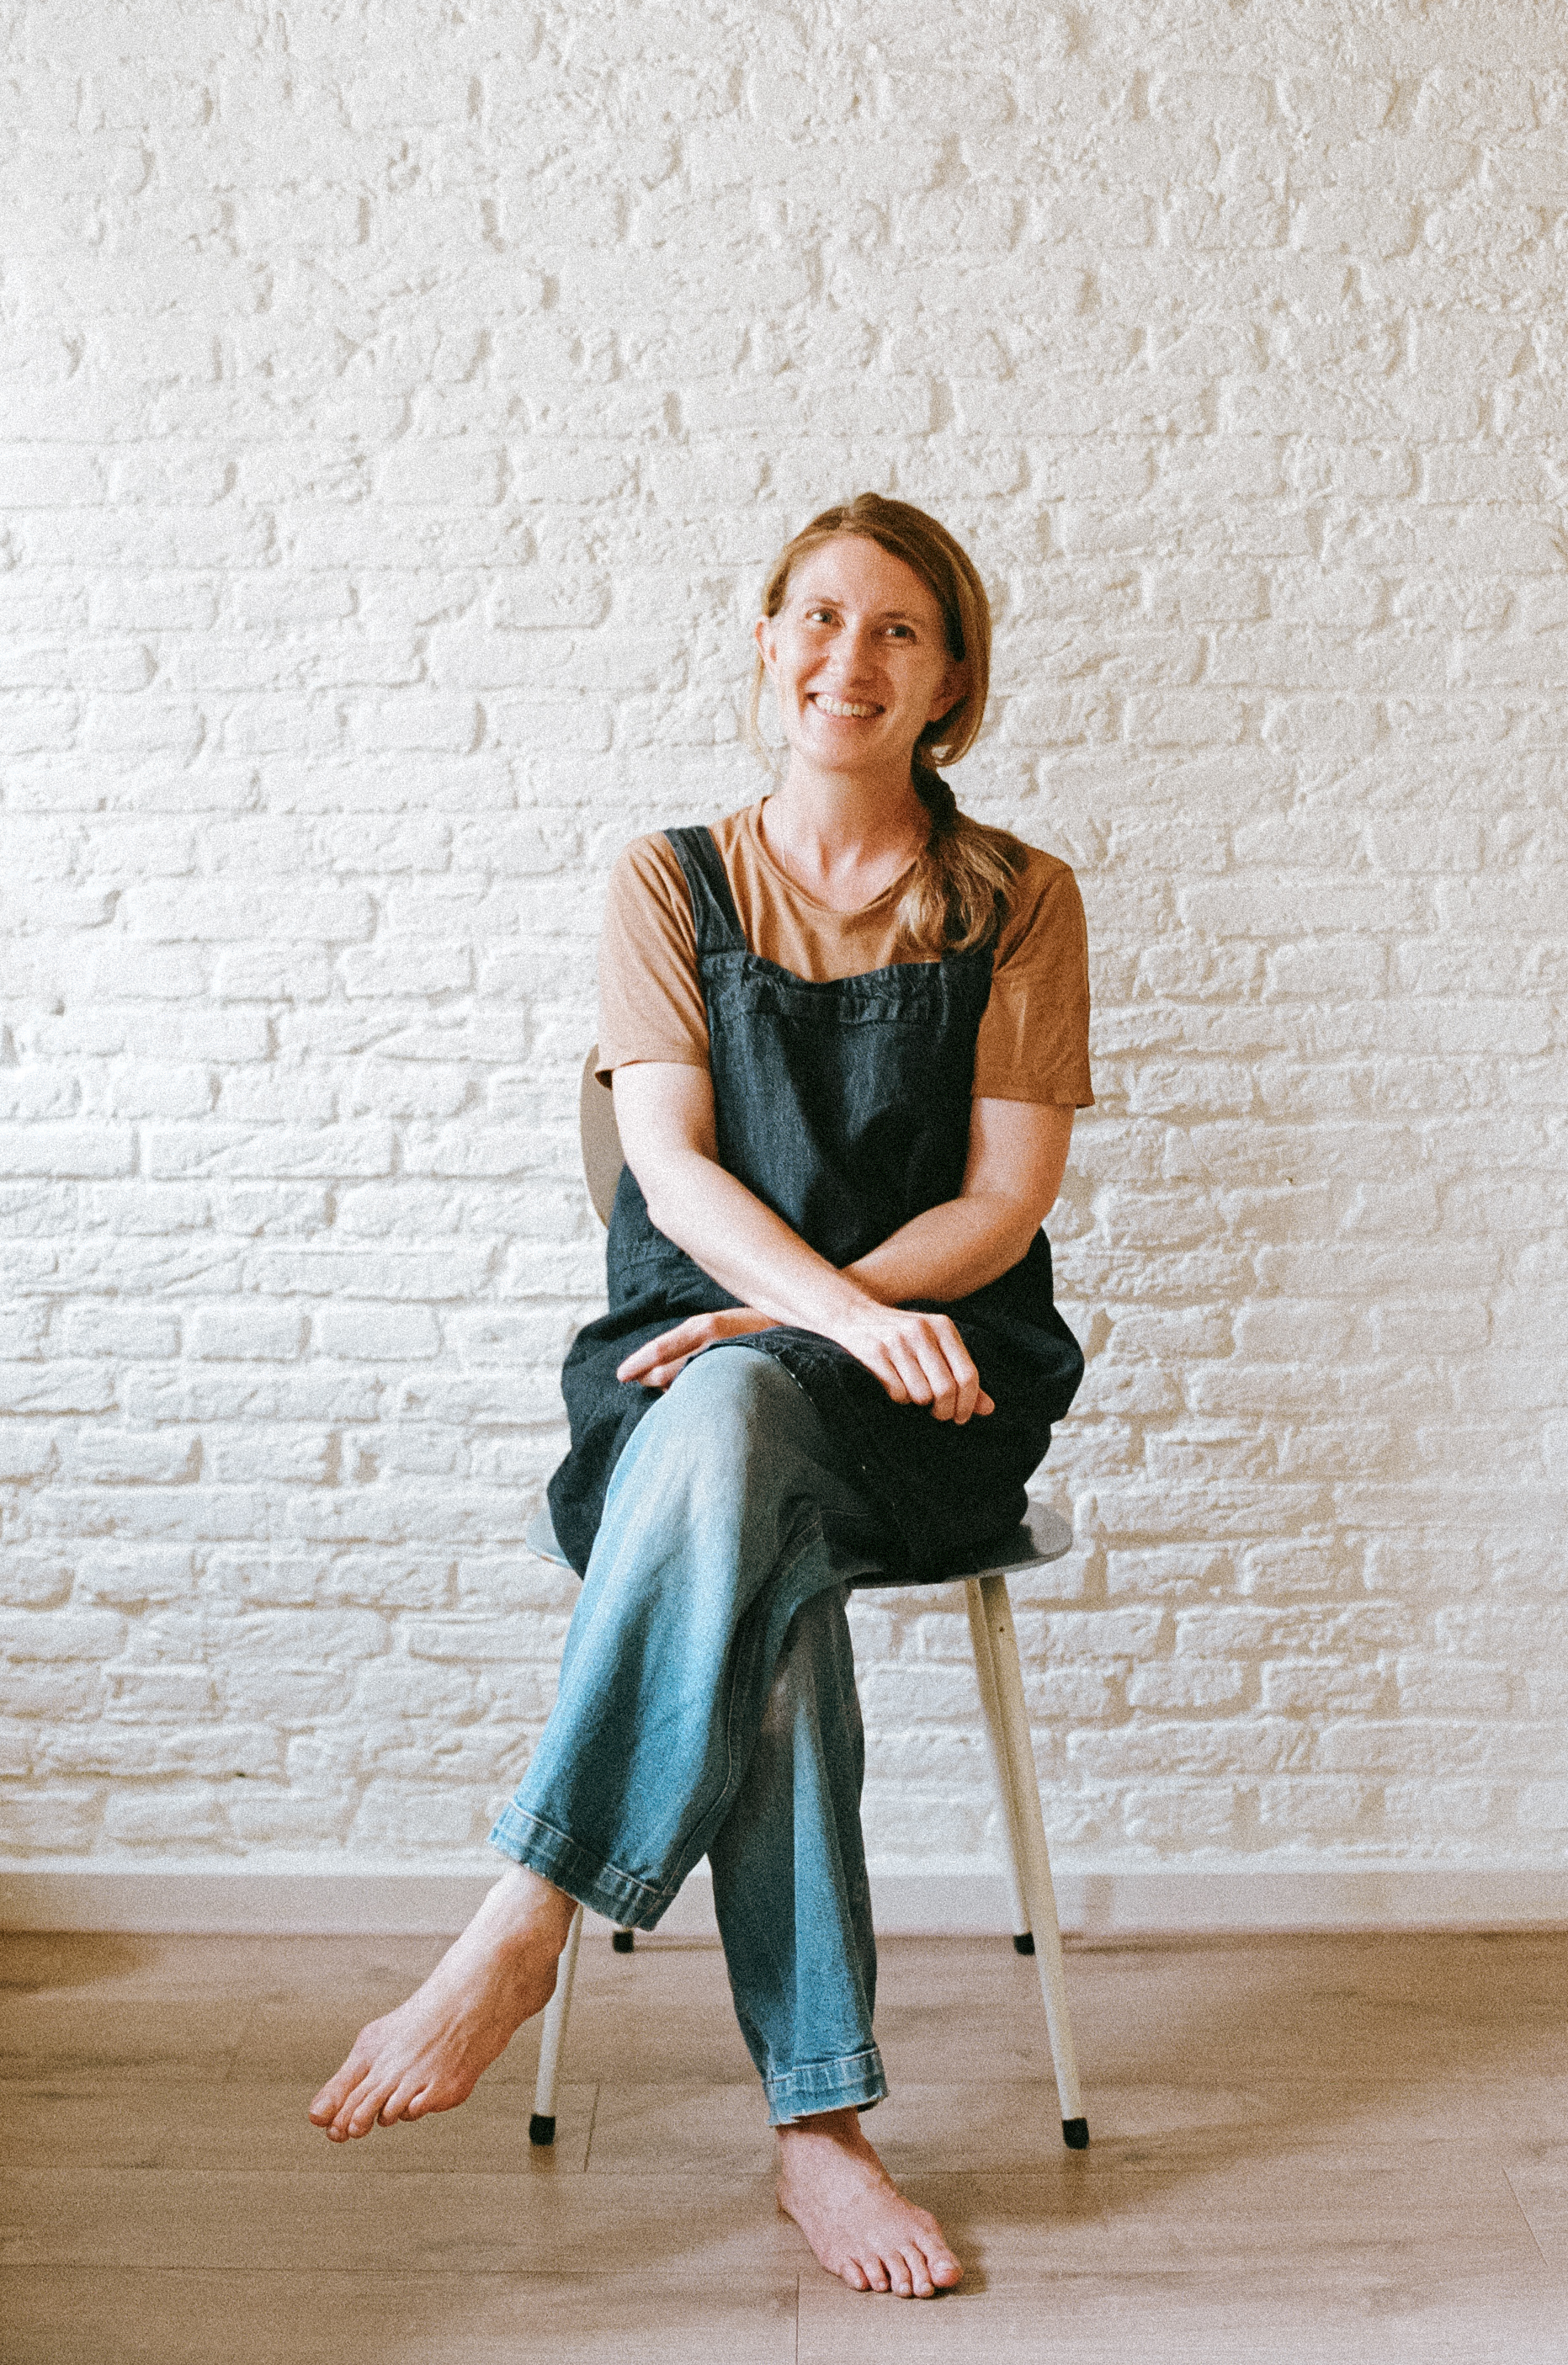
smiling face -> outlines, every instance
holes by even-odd
[[[863,535],[844,533],[810,551],[794,566],[779,612],[756,625],[757,644],[777,700],[785,736],[794,755],[816,770],[831,772],[889,771],[909,777],[915,745],[926,725],[947,712],[964,693],[965,667],[948,656],[939,603],[912,567]]]

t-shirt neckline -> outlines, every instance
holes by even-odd
[[[766,795],[745,810],[744,824],[757,859],[769,875],[785,891],[825,919],[845,925],[859,922],[878,913],[884,903],[905,887],[919,857],[913,857],[878,896],[866,904],[846,912],[821,902],[780,866],[768,850],[761,824],[762,808],[767,800]]]

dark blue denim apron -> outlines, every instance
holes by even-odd
[[[715,841],[705,827],[667,832],[690,891],[708,1024],[720,1162],[836,1268],[863,1256],[913,1217],[959,1194],[967,1162],[976,1040],[991,984],[991,948],[812,983],[748,950]],[[1082,1353],[1053,1305],[1050,1249],[1041,1231],[1022,1261],[992,1283],[957,1302],[911,1301],[954,1318],[997,1409],[963,1426],[937,1422],[926,1407],[894,1405],[865,1365],[819,1333],[781,1326],[736,1342],[782,1362],[817,1408],[846,1472],[886,1520],[890,1571],[917,1583],[939,1575],[945,1562],[1014,1528],[1025,1513],[1025,1488],[1082,1377]],[[562,1373],[572,1448],[548,1486],[554,1532],[577,1571],[585,1571],[617,1456],[658,1392],[615,1380],[618,1363],[687,1317],[739,1304],[651,1223],[643,1193],[628,1165],[621,1175],[608,1242],[609,1313],[578,1334]]]

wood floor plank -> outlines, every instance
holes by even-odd
[[[796,2268],[800,2237],[775,2210],[771,2180],[670,2180],[414,2173],[395,2176],[32,2170],[0,2175],[0,2260],[17,2265],[331,2272],[346,2264],[366,2272],[564,2274],[634,2271],[664,2283],[729,2277],[742,2288],[754,2273]]]
[[[1557,2139],[1525,2141],[1516,2145],[1507,2160],[1508,2180],[1523,2214],[1544,2257],[1556,2270],[1568,2271],[1568,2140],[1560,2135]]]
[[[216,2083],[228,2074],[240,2045],[246,2012],[227,2000],[188,1996],[103,1999],[90,1990],[66,1997],[53,1993],[7,1998],[0,2016],[0,2077],[129,2068],[185,2082]]]
[[[519,2359],[546,2359],[558,2365],[793,2365],[796,2341],[797,2279],[789,2271],[756,2276],[733,2287],[650,2291],[641,2277],[611,2274],[552,2275],[270,2274],[42,2269],[0,2272],[6,2365],[519,2365]]]
[[[1360,2158],[1403,2155],[1414,2144],[1462,2145],[1472,2167],[1483,2154],[1497,2165],[1508,2146],[1505,2116],[1478,2081],[1457,2090],[1454,2079],[1432,2088],[1388,2081],[1370,2089],[1351,2081],[1260,2081],[1246,2087],[1125,2085],[1090,2090],[1092,2143],[1085,2156],[1066,2153],[1055,2080],[900,2081],[864,2123],[894,2177],[938,2171],[1168,2167],[1180,2160],[1314,2149]],[[589,2166],[591,2174],[765,2173],[772,2155],[762,2101],[755,2083],[723,2084],[694,2080],[647,2087],[608,2077],[600,2086]]]
[[[197,1934],[0,1932],[0,1992],[73,1991],[89,1986],[100,1996],[227,1994],[249,1997],[330,1990],[348,1978],[390,1982],[406,1990],[424,1978],[449,1942],[423,1935],[260,1937]]]
[[[609,2264],[664,2274],[710,2271],[721,2259],[739,2263],[757,2241],[770,2253],[799,2240],[775,2215],[767,2177],[479,2176],[459,2172],[399,2175],[39,2169],[0,2176],[4,2256],[10,2264],[332,2270],[347,2260],[372,2270],[592,2272]],[[1272,2155],[1264,2148],[1247,2157],[1193,2161],[1175,2170],[1097,2169],[1069,2154],[1058,2168],[996,2174],[924,2173],[910,2187],[970,2255],[1035,2270],[1191,2271],[1200,2264],[1293,2255],[1300,2260],[1403,2247],[1475,2253],[1500,2266],[1537,2267],[1540,2256],[1502,2169],[1458,2159],[1334,2160],[1320,2154]]]
[[[1441,2259],[1345,2268],[1305,2286],[1294,2259],[1272,2268],[1129,2274],[1067,2271],[1046,2278],[980,2277],[932,2304],[901,2304],[850,2292],[825,2276],[801,2278],[798,2365],[992,2365],[1060,2358],[1081,2365],[1568,2365],[1562,2288],[1543,2272],[1446,2271]]]
[[[1004,2263],[1016,2271],[1213,2272],[1223,2280],[1236,2268],[1292,2261],[1306,2290],[1317,2272],[1409,2253],[1432,2260],[1468,2259],[1477,2266],[1534,2272],[1541,2259],[1499,2162],[1480,2168],[1428,2146],[1417,2159],[1394,2153],[1370,2166],[1354,2158],[1337,2160],[1321,2153],[1275,2154],[1263,2147],[1244,2156],[1191,2161],[1169,2170],[1140,2168],[922,2177],[917,2197],[940,2218],[962,2256],[977,2258],[989,2271]]]
[[[57,2082],[0,2084],[0,2158],[8,2167],[367,2175],[421,2173],[581,2173],[586,2166],[597,2089],[588,2083],[564,2084],[558,2093],[555,2143],[537,2151],[528,2141],[529,2092],[485,2079],[463,2108],[380,2131],[350,2145],[332,2146],[305,2117],[308,2090],[303,2082],[230,2083],[204,2090],[129,2077],[84,2091],[62,2091]]]
[[[1472,1933],[1188,1942],[1156,1947],[1141,1941],[1069,1949],[1066,1978],[1085,2083],[1155,2080],[1179,2084],[1269,2076],[1429,2076],[1439,2070],[1479,2076],[1501,2071],[1528,2036],[1537,2074],[1568,2075],[1568,1939],[1521,1938],[1518,1957]],[[879,2037],[890,2071],[919,2079],[939,2061],[941,2076],[1050,2075],[1035,1967],[1022,1958],[999,1959],[987,1942],[937,1940],[884,1944],[878,2014]]]

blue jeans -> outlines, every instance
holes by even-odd
[[[888,2090],[872,2028],[877,1961],[859,1817],[865,1752],[845,1601],[854,1578],[876,1569],[881,1524],[867,1501],[836,1473],[821,1419],[798,1384],[769,1357],[730,1343],[695,1358],[636,1429],[617,1464],[562,1661],[557,1700],[524,1779],[490,1835],[502,1852],[619,1924],[652,1930],[705,1853],[738,2020],[767,2090],[770,2124],[878,2101]]]

